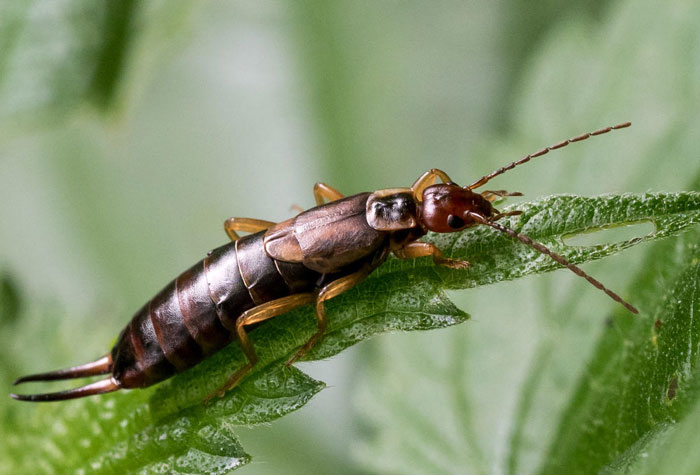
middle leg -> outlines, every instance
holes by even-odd
[[[329,202],[344,198],[344,195],[334,188],[324,183],[316,183],[313,188],[313,192],[315,201],[317,206],[324,205],[327,199]],[[290,209],[299,213],[303,212],[305,208],[303,208],[298,205],[294,204]]]
[[[332,201],[344,198],[344,195],[334,188],[324,183],[316,183],[313,188],[314,197],[317,205],[321,205],[325,203],[325,200]]]
[[[276,223],[264,220],[249,218],[242,218],[232,217],[225,221],[224,226],[226,232],[232,241],[237,241],[240,237],[236,231],[253,232],[261,231],[269,228],[275,225]]]

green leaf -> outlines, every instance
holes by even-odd
[[[250,376],[242,384],[208,406],[201,403],[205,396],[218,388],[231,373],[245,362],[239,346],[234,344],[206,360],[193,369],[149,389],[118,393],[58,404],[37,405],[13,403],[7,416],[13,429],[5,444],[7,471],[27,473],[71,468],[104,473],[129,470],[186,472],[205,463],[213,473],[225,473],[249,461],[234,433],[235,426],[266,423],[302,406],[324,386],[283,362],[316,331],[312,307],[305,307],[270,321],[250,333],[260,359]],[[428,258],[412,261],[391,260],[358,287],[328,302],[329,332],[306,359],[326,358],[349,346],[384,331],[442,328],[462,322],[469,317],[452,304],[441,289],[476,286],[552,269],[556,266],[516,241],[482,226],[459,234],[430,237],[454,257],[472,259],[473,267],[467,272],[436,268]],[[517,206],[525,212],[507,224],[545,242],[575,262],[600,258],[641,242],[679,232],[700,220],[700,192],[607,196],[588,198],[568,196],[551,197]],[[588,247],[561,247],[560,238],[601,226],[622,225],[649,219],[657,229],[647,236],[612,244]],[[26,444],[32,444],[33,452],[26,452]]]
[[[665,458],[664,451],[658,448],[670,444],[668,439],[683,428],[672,424],[684,419],[697,406],[700,387],[697,380],[699,348],[695,343],[700,335],[700,324],[694,318],[694,310],[700,303],[700,295],[697,291],[700,280],[700,248],[697,244],[698,233],[693,233],[677,245],[660,251],[654,258],[665,267],[645,274],[634,287],[643,295],[655,296],[656,306],[649,305],[653,310],[641,319],[613,319],[600,340],[586,374],[561,421],[559,430],[546,461],[543,473],[559,473],[573,471],[584,473],[598,472],[607,466],[606,473],[641,473],[643,469],[658,466],[659,456]],[[656,451],[656,457],[648,457],[651,449]],[[686,440],[683,445],[688,447],[693,445]]]
[[[521,191],[529,191],[534,183],[547,189],[586,193],[596,190],[700,189],[691,180],[698,171],[697,150],[697,68],[687,67],[696,62],[688,53],[688,44],[697,44],[699,10],[696,2],[682,1],[664,10],[651,1],[616,1],[599,11],[603,20],[596,25],[578,16],[560,24],[531,56],[517,94],[511,136],[520,135],[521,143],[514,151],[527,150],[560,138],[560,130],[578,131],[582,124],[604,124],[629,119],[634,123],[630,131],[569,150],[562,157],[544,164],[524,167],[510,177]],[[509,428],[481,444],[489,455],[504,456],[507,473],[534,473],[543,466],[559,429],[560,417],[569,404],[599,334],[605,331],[602,323],[609,311],[591,300],[581,286],[567,286],[560,278],[532,279],[525,294],[525,311],[517,316],[489,321],[491,333],[506,333],[509,326],[517,326],[522,332],[512,332],[508,344],[517,349],[502,357],[500,372],[512,370],[495,389],[499,399],[496,409],[480,421],[484,432],[486,423]],[[670,285],[677,275],[662,266],[665,254],[657,244],[593,267],[593,273],[604,277],[605,284],[622,288],[638,307],[652,311],[667,289],[638,286],[642,276]],[[490,357],[488,346],[472,351],[468,357],[478,366]],[[476,314],[497,314],[498,306],[491,306]],[[674,157],[660,168],[659,156]],[[661,247],[681,245],[679,241],[661,243]],[[650,63],[659,74],[647,74]],[[614,158],[600,151],[614,149]],[[522,364],[514,361],[522,354]],[[515,398],[514,407],[507,405]]]
[[[675,234],[700,221],[700,194],[692,192],[680,193],[657,193],[606,195],[591,198],[567,195],[550,196],[533,203],[524,203],[508,208],[523,211],[522,215],[500,221],[505,225],[550,247],[574,263],[579,263],[602,258],[642,242]],[[469,232],[456,234],[430,235],[427,240],[433,242],[450,257],[468,260],[472,264],[468,272],[453,272],[443,268],[435,269],[447,288],[468,288],[516,278],[533,273],[550,271],[560,266],[549,258],[493,229],[481,226]],[[622,241],[594,246],[565,246],[563,240],[573,236],[613,227],[637,224],[650,221],[656,229],[651,233]],[[378,274],[431,266],[429,258],[415,261],[402,261],[394,260],[380,270]]]
[[[605,470],[609,473],[627,473],[650,474],[666,473],[675,474],[696,474],[700,469],[700,457],[696,448],[699,442],[697,432],[698,423],[700,423],[700,403],[696,402],[685,417],[675,425],[664,423],[659,424],[654,430],[650,431],[641,441],[650,443],[633,446],[629,452],[630,457],[620,457],[616,463],[611,464],[611,470]]]
[[[194,369],[150,389],[69,402],[52,406],[13,405],[11,414],[15,427],[6,447],[10,454],[3,460],[13,460],[10,472],[32,472],[44,467],[80,467],[102,473],[127,470],[186,470],[186,465],[206,463],[220,468],[221,474],[248,461],[249,457],[242,451],[232,430],[233,426],[266,423],[302,406],[324,386],[293,368],[286,368],[282,363],[316,330],[312,308],[303,308],[284,317],[276,319],[251,333],[260,359],[252,375],[226,397],[206,406],[202,404],[204,397],[218,387],[244,360],[239,346],[233,345],[204,361]],[[328,306],[332,324],[327,337],[310,357],[327,357],[380,331],[436,328],[463,322],[468,316],[455,308],[438,289],[436,279],[418,280],[414,277],[398,275],[334,299]],[[206,442],[210,432],[222,435],[211,444]],[[31,455],[25,449],[30,440],[35,445]]]
[[[501,368],[514,366],[499,346],[513,344],[507,335],[493,335],[488,343],[471,337],[468,328],[442,338],[423,336],[405,339],[403,345],[385,344],[375,349],[378,353],[372,357],[372,371],[365,372],[356,404],[369,426],[367,440],[358,448],[361,459],[374,470],[399,473],[426,472],[463,473],[465,466],[473,473],[490,473],[493,467],[484,451],[489,444],[485,437],[495,438],[502,430],[488,417],[490,410],[508,412],[508,407],[490,408],[489,401],[500,387],[496,382],[510,377]],[[573,261],[597,257],[599,252],[609,252],[680,229],[681,221],[697,222],[697,193],[683,194],[649,194],[608,196],[593,198],[558,196],[547,198],[533,205],[515,206],[525,211],[524,215],[512,219],[510,225],[540,240]],[[464,281],[457,275],[444,274],[446,283],[452,287],[486,284],[544,269],[553,264],[522,245],[500,236],[493,230],[483,227],[469,235],[433,236],[435,242],[446,249],[452,249],[452,256],[472,259],[472,266]],[[648,220],[655,223],[655,230],[648,235],[593,247],[562,247],[561,239],[568,234],[624,223],[628,219],[630,223]],[[513,326],[533,338],[538,335],[519,320],[519,315],[480,315],[479,320],[495,318],[508,321],[503,326]],[[473,348],[482,344],[493,362],[486,368],[474,366]],[[533,294],[514,295],[507,289],[496,292],[512,305],[517,302],[527,306]],[[630,298],[642,311],[655,308],[655,299],[639,301],[636,287]],[[606,299],[593,289],[584,287],[585,299]],[[418,266],[422,261],[410,262],[391,262],[395,266]],[[502,258],[517,263],[511,267],[498,268]],[[665,216],[647,214],[655,208],[669,211]],[[490,434],[477,430],[480,423],[490,428]],[[560,319],[566,319],[569,308],[561,308]],[[623,311],[622,319],[638,319]],[[540,417],[547,417],[547,408],[541,408]],[[426,381],[425,385],[416,385],[415,380]],[[559,280],[567,280],[563,273]]]
[[[231,397],[208,406],[195,404],[172,415],[166,414],[157,402],[158,396],[153,397],[149,404],[152,417],[159,421],[141,429],[138,420],[130,419],[131,430],[111,448],[107,448],[96,457],[80,460],[86,454],[77,454],[76,463],[81,464],[86,468],[116,472],[128,470],[143,469],[147,472],[194,470],[198,466],[200,471],[211,473],[225,473],[250,461],[250,456],[244,452],[232,430],[235,425],[251,425],[270,421],[302,406],[325,385],[315,381],[296,369],[277,366],[264,374],[248,379]],[[168,399],[168,392],[166,387],[161,389],[163,398]],[[138,409],[134,415],[138,418],[142,415]]]

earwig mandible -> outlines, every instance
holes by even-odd
[[[144,388],[192,367],[238,338],[248,362],[236,370],[220,388],[205,399],[223,394],[238,385],[257,362],[257,355],[245,328],[307,304],[315,304],[317,331],[285,364],[290,365],[308,352],[323,336],[328,324],[324,302],[350,289],[363,280],[392,253],[401,260],[430,256],[435,264],[453,269],[468,269],[469,262],[447,258],[436,245],[418,240],[429,232],[453,233],[478,225],[489,226],[546,255],[583,278],[634,313],[636,309],[577,266],[538,242],[497,222],[503,217],[521,214],[516,211],[501,213],[492,204],[497,198],[522,195],[501,190],[473,191],[506,171],[568,144],[630,126],[627,122],[565,140],[515,161],[463,187],[454,183],[446,173],[437,169],[428,170],[409,188],[391,188],[344,197],[339,191],[323,183],[315,184],[313,191],[317,206],[281,223],[245,218],[230,218],[225,223],[225,229],[232,242],[217,248],[174,280],[138,311],[121,333],[110,353],[93,362],[71,368],[19,378],[15,383],[69,379],[108,374],[109,378],[74,389],[51,393],[26,395],[10,394],[13,398],[25,401],[56,401],[112,392],[124,388]],[[239,238],[238,231],[254,233]]]

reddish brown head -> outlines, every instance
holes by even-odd
[[[490,202],[480,194],[452,183],[433,185],[426,188],[423,193],[420,211],[420,220],[423,226],[434,232],[447,233],[459,231],[479,223],[468,213],[474,213],[489,219],[494,213],[494,209]]]

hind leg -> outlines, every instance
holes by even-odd
[[[349,290],[367,277],[371,270],[364,267],[363,269],[334,281],[328,284],[320,290],[316,302],[317,331],[285,364],[289,366],[302,357],[317,343],[326,331],[328,323],[325,310],[324,301],[332,298]]]
[[[258,361],[258,357],[244,327],[267,320],[314,301],[316,294],[310,293],[292,295],[259,305],[246,311],[237,318],[235,330],[242,347],[243,351],[247,358],[248,362],[231,375],[225,383],[218,389],[206,397],[204,401],[206,403],[216,396],[223,397],[226,392],[234,388],[255,365]]]

